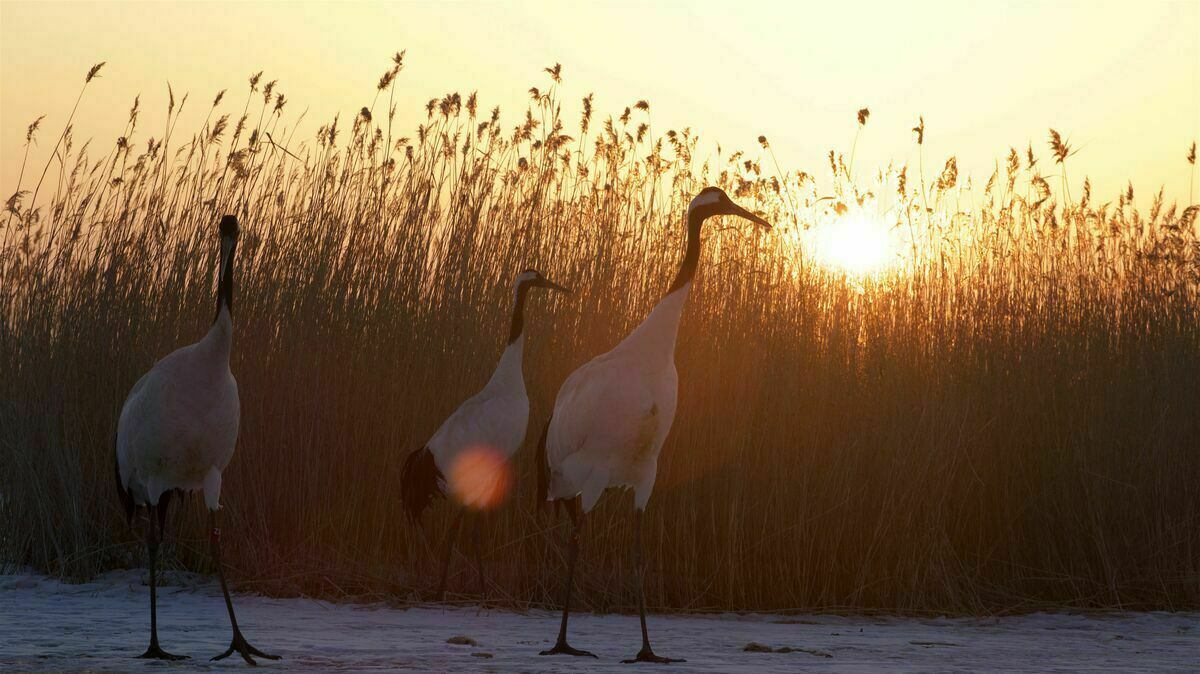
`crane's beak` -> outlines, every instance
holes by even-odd
[[[568,294],[572,293],[571,289],[544,278],[540,283],[541,286],[549,289]]]
[[[772,224],[759,216],[731,202],[729,215],[735,215],[746,219],[768,229],[772,229]]]

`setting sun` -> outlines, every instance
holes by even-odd
[[[805,244],[808,251],[824,268],[854,276],[864,276],[876,274],[892,267],[901,259],[903,243],[894,228],[890,227],[879,218],[860,209],[856,209],[839,216],[832,217],[816,226]]]

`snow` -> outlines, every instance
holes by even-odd
[[[401,609],[381,605],[336,604],[308,599],[236,595],[239,622],[248,640],[263,651],[284,656],[282,662],[258,661],[264,670],[328,672],[436,671],[627,671],[634,670],[712,672],[791,671],[871,672],[884,671],[1200,671],[1200,613],[1037,614],[997,618],[915,618],[814,615],[651,615],[651,637],[657,654],[688,659],[677,665],[620,664],[641,646],[637,616],[574,614],[568,639],[574,647],[594,651],[600,659],[538,656],[556,637],[559,615],[551,611],[515,611],[429,606]],[[29,573],[0,576],[0,671],[193,672],[247,668],[236,655],[216,664],[207,659],[226,649],[231,634],[218,586],[212,580],[189,574],[170,574],[159,593],[159,631],[164,649],[193,658],[180,664],[135,660],[148,644],[148,590],[144,571],[111,572],[85,584],[67,584]]]

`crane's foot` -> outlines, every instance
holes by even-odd
[[[280,656],[264,653],[248,643],[239,631],[234,634],[233,640],[229,648],[221,654],[212,658],[211,661],[218,661],[230,656],[235,652],[241,655],[248,664],[253,666],[258,665],[252,657],[258,657],[273,660],[281,660]]]
[[[669,658],[656,655],[649,647],[645,647],[632,659],[623,660],[622,664],[628,664],[644,662],[663,664],[686,662],[686,660]]]
[[[552,649],[542,651],[538,654],[543,656],[550,655],[560,655],[564,654],[579,657],[588,657],[597,658],[596,655],[590,652],[573,648],[564,640],[559,640]]]
[[[152,643],[145,653],[137,657],[137,659],[151,659],[171,661],[178,661],[188,659],[188,656],[171,654],[161,649],[157,643]]]

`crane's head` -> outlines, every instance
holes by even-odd
[[[724,191],[719,188],[710,186],[705,188],[691,201],[688,211],[689,220],[699,223],[711,217],[721,215],[729,215],[741,217],[770,229],[772,225],[768,221],[733,202]]]
[[[539,287],[546,288],[560,292],[571,293],[570,289],[553,282],[546,278],[538,271],[531,268],[527,268],[520,273],[517,278],[516,284],[519,290],[522,286],[533,287]]]
[[[220,239],[220,251],[218,285],[217,320],[221,317],[222,307],[232,312],[233,294],[233,259],[239,234],[239,224],[235,215],[224,215],[219,223]]]
[[[222,238],[231,238],[235,240],[238,238],[240,231],[239,224],[236,216],[232,215],[226,215],[221,219],[219,227]]]

